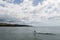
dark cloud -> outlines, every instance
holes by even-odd
[[[4,4],[0,4],[0,6],[5,7],[5,5]]]

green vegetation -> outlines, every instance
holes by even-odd
[[[0,23],[0,27],[5,26],[16,27],[33,27],[29,25],[24,25],[14,24],[2,23]]]

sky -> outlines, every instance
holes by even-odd
[[[24,24],[26,24],[38,26],[60,26],[60,0],[0,0],[0,22],[1,22],[5,23],[3,22],[11,23]]]

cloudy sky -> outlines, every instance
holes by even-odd
[[[60,26],[60,0],[0,0],[0,22],[14,23],[25,24],[35,25],[40,26]]]

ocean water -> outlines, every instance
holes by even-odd
[[[34,27],[34,30],[38,31],[36,32],[47,33],[59,33],[60,35],[60,27],[57,26],[53,27],[55,26],[50,27],[46,26],[48,27]]]
[[[56,28],[54,29],[53,27],[52,30],[55,30],[55,31],[52,32],[55,33],[56,35],[43,35],[43,34],[36,34],[34,33],[34,28],[31,27],[0,27],[0,40],[60,40],[60,33],[59,33],[60,31],[58,31],[59,30],[59,28]],[[43,31],[44,32],[44,29],[46,32],[48,32],[47,30],[45,30],[47,27],[44,28],[44,27],[41,28],[39,27],[40,30],[42,32]],[[50,30],[51,33],[52,33],[51,29],[47,29]],[[58,33],[57,32],[55,33],[55,31],[58,31]],[[36,29],[37,31],[40,31]],[[56,30],[55,29],[56,29]]]
[[[33,40],[33,39],[32,36],[33,38],[32,28],[30,27],[0,27],[0,40]]]
[[[36,36],[34,36],[34,40],[60,40],[60,34],[52,35],[48,35],[36,34]]]
[[[54,26],[56,27],[35,27],[32,29],[36,30],[37,33],[51,33],[55,35],[50,35],[42,34],[38,34],[34,35],[34,40],[60,40],[60,27]]]

